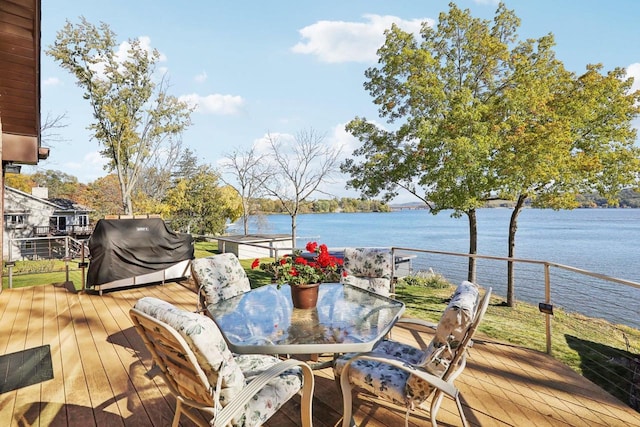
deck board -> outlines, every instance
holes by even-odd
[[[46,302],[44,318],[43,342],[51,344],[51,354],[54,371],[54,377],[51,381],[43,382],[41,390],[41,398],[40,402],[48,402],[40,404],[39,409],[38,417],[41,421],[40,425],[65,425],[53,421],[62,415],[60,409],[64,407],[65,402],[64,385],[64,379],[62,373],[63,360],[60,350],[62,333],[61,335],[59,331],[59,321],[57,300],[67,296],[63,293],[57,293],[54,287],[50,286],[42,286],[44,292]],[[66,414],[64,414],[64,421],[66,422]]]
[[[0,394],[0,420],[11,420],[10,426],[145,426],[156,427],[170,425],[175,401],[159,376],[151,380],[145,374],[151,366],[150,356],[132,325],[128,311],[140,297],[153,296],[169,301],[182,308],[193,311],[196,307],[196,297],[192,289],[177,282],[95,294],[71,292],[64,288],[51,285],[20,289],[3,290],[0,294],[0,355],[50,344],[54,379]],[[640,426],[640,415],[567,367],[541,353],[510,345],[505,345],[478,337],[470,352],[467,369],[458,380],[466,415],[472,426],[517,426],[524,425],[557,426]],[[315,370],[316,382],[313,411],[315,427],[334,427],[341,422],[342,400],[330,369]],[[357,393],[354,397],[354,418],[359,425],[369,427],[393,427],[404,424],[405,410]],[[295,397],[268,422],[267,427],[291,427],[299,425],[300,401]],[[429,333],[397,327],[393,331],[393,338],[416,346],[431,339]],[[460,424],[454,403],[446,398],[438,415],[439,425],[455,426]],[[428,412],[412,413],[409,426],[422,426],[430,423]],[[183,418],[181,425],[190,427],[194,424]]]

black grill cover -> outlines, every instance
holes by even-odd
[[[177,233],[171,230],[161,218],[135,219],[99,220],[88,242],[90,253],[90,262],[87,275],[87,286],[96,286],[117,280],[124,279],[163,270],[181,261],[193,259],[194,253],[194,248],[192,236],[188,234]]]

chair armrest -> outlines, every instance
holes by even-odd
[[[426,327],[432,329],[436,329],[438,324],[428,321],[422,319],[412,318],[401,318],[395,323],[398,324],[402,323],[407,324],[412,324]]]
[[[227,426],[235,416],[243,410],[246,403],[262,388],[271,380],[287,370],[297,366],[301,368],[303,376],[302,402],[302,413],[303,427],[311,426],[311,404],[314,388],[314,378],[312,370],[305,362],[292,359],[287,359],[272,366],[257,376],[238,393],[229,404],[217,413],[214,420],[214,426]]]
[[[382,362],[417,376],[429,384],[456,400],[459,391],[454,385],[447,382],[436,376],[430,374],[419,368],[388,355],[380,353],[370,352],[366,353],[360,353],[351,358],[345,365],[340,380],[342,389],[349,389],[349,379],[348,370],[353,362],[357,360],[368,360]],[[348,375],[343,375],[345,371]]]
[[[395,324],[409,324],[421,326],[431,329],[436,330],[438,325],[439,324],[435,323],[421,319],[413,318],[400,318]],[[471,348],[474,344],[474,340],[469,340],[469,343],[467,344],[467,348]]]

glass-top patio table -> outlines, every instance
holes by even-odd
[[[353,286],[336,283],[320,284],[317,308],[304,310],[293,308],[289,286],[266,285],[223,301],[208,305],[208,311],[222,332],[232,352],[241,353],[286,354],[306,354],[360,352],[372,350],[375,344],[387,334],[404,311],[405,307],[403,303]]]

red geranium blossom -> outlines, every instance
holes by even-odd
[[[276,282],[280,284],[285,283],[292,285],[300,285],[327,282],[336,282],[340,280],[341,267],[344,261],[329,254],[328,247],[324,244],[318,245],[318,242],[308,242],[305,248],[309,253],[314,254],[313,258],[309,260],[309,256],[304,257],[301,251],[294,251],[293,256],[286,255],[278,260],[266,263],[260,263],[259,259],[254,260],[252,264],[252,268],[257,268],[258,266],[263,270],[272,273]]]

